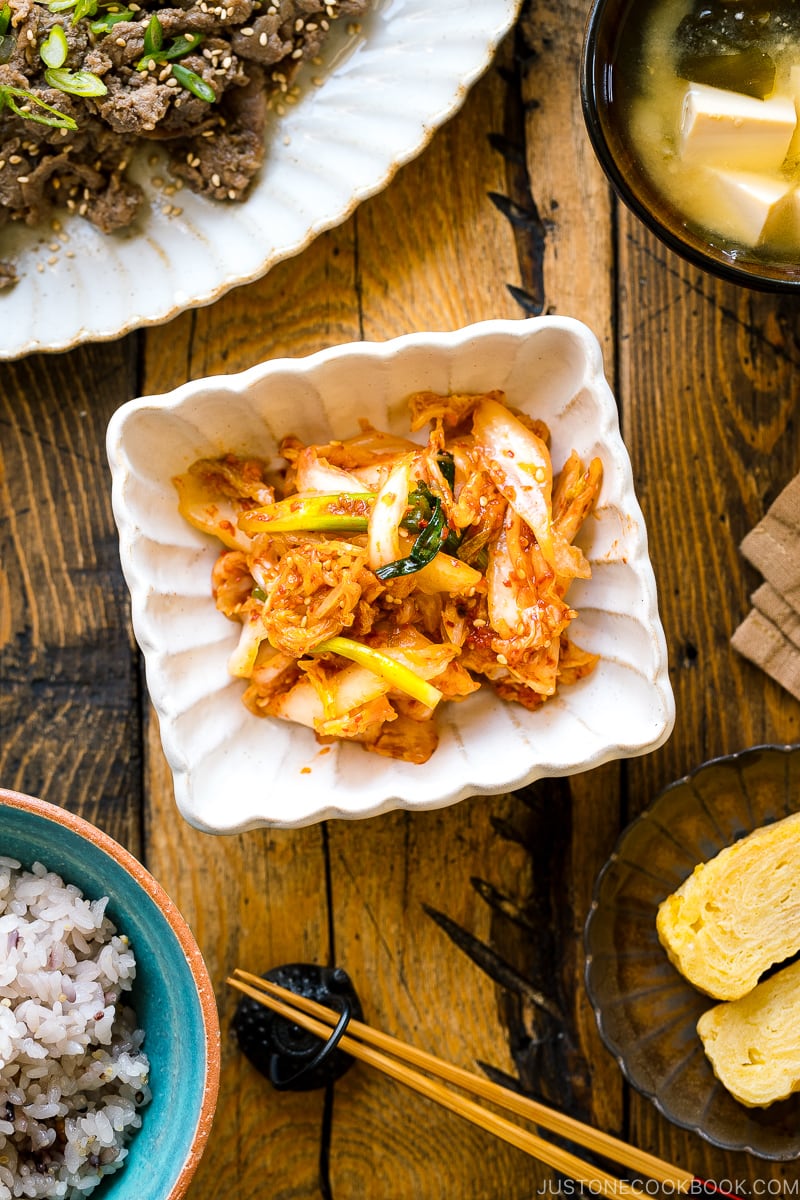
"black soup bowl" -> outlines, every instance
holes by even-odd
[[[672,250],[712,275],[749,288],[776,293],[800,293],[800,235],[796,249],[785,246],[776,253],[704,227],[680,208],[681,201],[670,199],[633,140],[632,121],[648,84],[668,71],[664,37],[654,39],[647,25],[666,3],[678,14],[675,26],[682,20],[676,0],[592,0],[585,29],[580,78],[582,111],[593,148],[615,191],[631,211]],[[694,5],[692,20],[703,10],[716,9],[733,13],[735,7],[720,0],[711,0],[710,5]],[[676,89],[686,82],[673,74],[673,84]],[[753,54],[762,53],[764,47],[753,45]]]

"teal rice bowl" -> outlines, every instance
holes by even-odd
[[[36,1029],[24,1051],[19,1037],[9,1059],[39,1066],[31,1055],[42,1054],[47,1067],[59,1055],[75,1078],[88,1079],[95,1066],[123,1056],[136,1094],[136,1116],[123,1115],[131,1083],[120,1084],[122,1099],[112,1098],[111,1117],[127,1127],[116,1137],[128,1152],[121,1163],[114,1158],[115,1143],[97,1141],[94,1168],[103,1178],[86,1193],[64,1185],[63,1158],[70,1152],[77,1116],[55,1116],[47,1099],[69,1104],[68,1087],[81,1091],[62,1070],[63,1094],[47,1096],[44,1087],[32,1110],[35,1117],[53,1116],[56,1138],[28,1155],[26,1188],[17,1193],[0,1171],[0,1196],[88,1195],[99,1200],[176,1200],[185,1194],[210,1132],[219,1084],[219,1025],[213,990],[203,959],[188,926],[160,885],[131,854],[102,831],[63,809],[20,793],[0,789],[0,889],[5,889],[0,918],[0,969],[11,962],[19,946],[29,946],[27,965],[11,983],[0,974],[0,1002],[6,1010],[5,1044],[0,1026],[0,1100],[16,1079],[27,1079],[26,1065],[7,1068],[10,1008],[21,1030]],[[87,1050],[63,1032],[51,1055],[44,1052],[52,1013],[72,1021],[69,1002],[75,1000],[75,954],[60,968],[59,956],[72,936],[83,948],[99,946],[86,968],[88,975],[77,980],[78,1000],[97,986],[108,988],[106,968],[112,979],[129,974],[135,957],[135,977],[106,992],[106,1020],[99,1011],[87,1020]],[[57,1007],[46,1001],[31,1017],[23,1004],[43,1004],[45,979],[30,1001],[19,1001],[13,988],[30,979],[37,953],[36,936],[44,941],[48,969],[63,970],[64,987]],[[0,1104],[0,1142],[6,1141],[6,1163],[17,1165],[19,1144],[28,1135],[10,1132],[13,1114],[22,1115],[19,1089],[12,1104]],[[122,1012],[124,1004],[131,1028],[110,1029],[111,1012]],[[53,929],[73,929],[73,912],[85,923],[59,941]],[[60,880],[84,894],[70,906]],[[35,899],[44,879],[52,880],[45,896]],[[12,911],[21,913],[22,933],[16,932]],[[81,1029],[79,1013],[73,1027]]]

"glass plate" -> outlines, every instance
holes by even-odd
[[[768,1160],[788,1160],[800,1157],[800,1093],[765,1109],[745,1107],[733,1099],[716,1078],[695,1029],[699,1016],[715,1002],[698,992],[673,968],[656,935],[656,912],[661,901],[681,884],[697,865],[756,828],[795,812],[800,798],[800,746],[760,746],[708,762],[668,787],[624,832],[612,856],[599,875],[585,930],[585,981],[601,1035],[629,1082],[675,1124],[695,1132],[719,1148],[748,1152]]]

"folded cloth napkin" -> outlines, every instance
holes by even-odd
[[[750,598],[754,607],[732,635],[731,643],[737,651],[764,670],[795,697],[800,699],[800,474],[783,490],[763,518],[742,541],[741,550],[745,558],[762,573],[765,581]]]

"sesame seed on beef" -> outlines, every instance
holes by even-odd
[[[279,112],[302,60],[316,57],[323,37],[336,18],[359,16],[372,0],[172,0],[170,8],[159,8],[157,0],[115,0],[126,19],[103,26],[111,10],[106,6],[74,19],[72,11],[51,12],[42,0],[9,0],[11,19],[3,44],[4,62],[0,62],[0,87],[12,88],[20,114],[7,105],[0,111],[0,225],[11,219],[37,225],[55,206],[82,214],[107,233],[132,223],[144,199],[141,188],[124,176],[134,145],[153,141],[164,147],[176,182],[219,201],[245,198],[264,161],[268,108]],[[97,80],[96,95],[72,95],[47,81],[40,49],[56,25],[63,29],[66,49],[62,70],[87,72]],[[13,282],[14,270],[0,263],[0,288]],[[155,14],[157,18],[157,46],[147,31]],[[59,115],[53,123],[41,123],[54,111]]]

